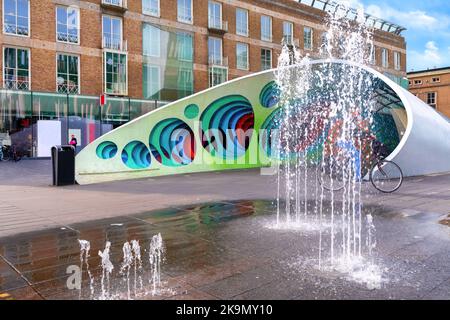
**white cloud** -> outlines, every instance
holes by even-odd
[[[416,51],[410,51],[408,57],[408,65],[413,66],[415,70],[433,68],[437,67],[442,66],[447,63],[447,56],[443,57],[440,52],[439,48],[434,41],[428,41],[425,46],[424,50],[422,52]]]
[[[393,22],[412,30],[423,30],[423,29],[431,31],[443,30],[447,30],[450,25],[450,16],[435,13],[431,14],[421,10],[401,11],[385,5],[381,7],[373,4],[366,6],[364,6],[360,0],[338,0],[342,3],[358,9],[360,8],[364,8],[365,12],[376,17]]]

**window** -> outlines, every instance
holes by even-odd
[[[422,85],[422,80],[414,80],[414,85]]]
[[[79,58],[78,56],[63,54],[57,54],[57,92],[61,93],[74,94],[79,93]]]
[[[265,15],[261,16],[261,40],[271,42],[272,40],[272,18],[268,16],[263,16]]]
[[[289,22],[283,22],[283,43],[285,44],[292,45],[293,43],[293,23]]]
[[[399,52],[394,52],[394,66],[395,70],[400,70],[401,68],[401,56]]]
[[[210,67],[209,70],[209,83],[210,87],[212,87],[223,83],[227,81],[228,81],[228,69],[226,68],[214,67]]]
[[[209,59],[209,63],[215,65],[219,65],[219,66],[223,65],[222,46],[222,39],[213,37],[209,37],[208,42]]]
[[[227,81],[228,79],[228,72],[227,61],[223,57],[222,39],[213,37],[209,37],[208,42],[209,65],[210,63],[209,71],[209,83],[210,87],[218,85]]]
[[[249,35],[248,24],[248,10],[237,8],[236,11],[236,34],[243,36],[247,36]]]
[[[148,14],[149,15],[159,17],[160,15],[160,0],[142,0],[142,10],[144,14]]]
[[[309,27],[304,27],[304,49],[307,50],[312,50],[313,48],[313,29]]]
[[[104,52],[104,58],[105,86],[105,93],[113,95],[128,95],[127,84],[127,55],[115,52]]]
[[[222,7],[221,3],[210,1],[208,3],[208,26],[211,28],[218,29],[218,30],[222,29]]]
[[[121,18],[114,17],[105,15],[103,18],[103,48],[111,49],[116,50],[123,50],[122,33],[122,22]]]
[[[149,99],[160,100],[161,96],[161,88],[162,90],[161,81],[161,76],[160,67],[154,65],[144,64],[143,74],[144,78],[144,84],[143,82],[144,92],[144,98]]]
[[[238,43],[236,45],[236,61],[237,69],[246,70],[250,69],[249,68],[249,63],[248,44]]]
[[[187,96],[191,95],[193,92],[193,72],[192,68],[180,68],[178,71],[178,84],[177,82],[178,90],[178,98],[180,99]]]
[[[368,46],[368,50],[369,62],[371,65],[375,65],[376,63],[376,48],[374,44],[369,44]]]
[[[3,33],[24,36],[29,36],[30,32],[30,20],[29,13],[30,9],[29,4],[29,0],[3,0]]]
[[[384,48],[382,48],[382,67],[387,68],[389,67],[389,61],[388,50]]]
[[[428,93],[427,94],[427,104],[436,109],[436,92],[430,92]]]
[[[273,69],[272,68],[272,51],[269,49],[261,49],[261,71]]]
[[[193,39],[192,35],[187,33],[180,32],[178,33],[177,34],[177,58],[181,61],[192,62],[193,60]]]
[[[6,89],[25,90],[30,90],[30,54],[28,49],[12,48],[4,47],[4,59],[3,64],[4,68],[3,72],[4,86]]]
[[[191,23],[193,22],[192,13],[192,0],[177,0],[178,2],[177,8],[178,16],[178,21],[186,23]]]
[[[143,55],[148,56],[156,57],[160,57],[161,53],[161,31],[158,27],[148,24],[144,24],[143,29]]]
[[[440,78],[439,77],[435,77],[433,78],[432,79],[432,83],[439,83],[440,82]]]
[[[57,41],[64,42],[79,44],[79,12],[77,8],[61,6],[56,6],[56,14],[57,26],[56,37]]]

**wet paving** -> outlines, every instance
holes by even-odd
[[[128,288],[125,276],[119,272],[123,257],[122,246],[126,241],[139,240],[142,249],[143,271],[139,274],[146,288],[148,283],[149,269],[148,250],[152,236],[161,233],[165,246],[165,260],[162,265],[162,278],[164,289],[156,294],[143,294],[139,289],[136,297],[133,291],[134,279],[131,275],[131,298],[142,299],[446,299],[450,299],[450,230],[442,215],[411,210],[388,210],[375,206],[364,206],[364,212],[373,214],[376,228],[377,247],[372,261],[383,271],[383,280],[377,288],[370,287],[338,272],[323,271],[317,268],[319,232],[312,230],[277,230],[270,228],[275,222],[275,205],[272,201],[252,201],[220,202],[184,207],[177,207],[140,214],[69,225],[65,227],[30,233],[0,239],[0,299],[99,299],[101,292],[101,262],[97,252],[104,249],[106,241],[111,241],[111,260],[114,266],[110,291],[125,299]],[[89,270],[93,278],[93,293],[90,289],[89,277],[84,266],[81,290],[68,288],[68,266],[80,266],[80,247],[77,239],[89,240],[91,244]],[[328,235],[324,231],[323,238],[327,239]]]

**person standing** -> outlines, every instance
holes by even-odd
[[[78,144],[76,137],[75,136],[75,135],[72,134],[70,143],[69,143],[72,147],[73,145],[73,147],[76,153],[77,144]]]

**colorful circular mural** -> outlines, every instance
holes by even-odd
[[[149,167],[151,163],[150,154],[149,150],[145,144],[139,141],[133,141],[126,145],[122,152],[122,160],[124,164],[128,167],[132,169],[144,169]]]
[[[116,144],[112,142],[108,141],[102,143],[97,147],[96,152],[97,156],[101,159],[107,160],[113,158],[117,153],[118,149]]]
[[[198,117],[199,113],[199,109],[198,105],[194,104],[189,104],[185,109],[184,113],[186,117],[186,118],[190,119],[194,119],[194,118]]]
[[[275,81],[273,81],[269,83],[261,90],[260,97],[259,99],[262,106],[266,108],[271,108],[275,106],[279,103],[280,98],[280,94],[278,86]]]
[[[203,147],[212,155],[226,159],[235,159],[244,155],[248,149],[251,138],[253,134],[254,124],[254,114],[252,106],[248,99],[240,95],[230,95],[219,99],[210,104],[203,113],[200,118],[201,128],[201,135]]]
[[[158,162],[166,166],[176,167],[191,164],[195,157],[195,139],[194,134],[190,127],[186,123],[179,119],[171,118],[159,122],[152,131],[150,135],[149,141],[151,152]]]

